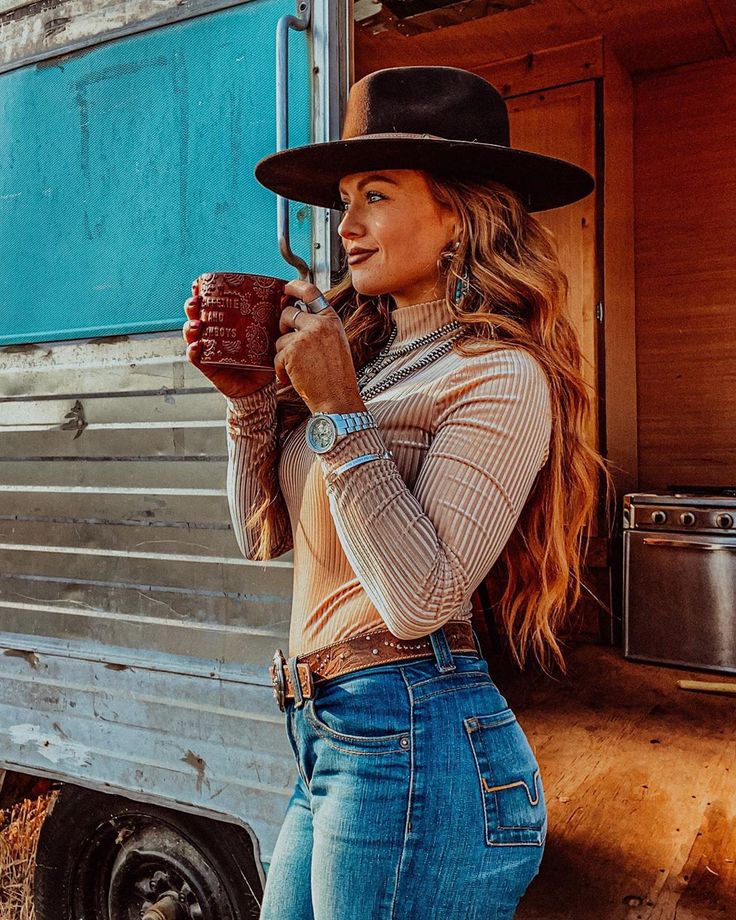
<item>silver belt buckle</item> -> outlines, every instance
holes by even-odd
[[[286,663],[286,659],[280,647],[275,652],[273,656],[271,674],[272,679],[274,696],[281,712],[285,712],[286,688],[285,676],[283,669]]]

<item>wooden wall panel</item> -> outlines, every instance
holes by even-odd
[[[531,61],[546,50],[605,35],[625,70],[631,73],[665,70],[677,65],[710,59],[733,53],[736,40],[736,5],[730,0],[611,0],[535,0],[533,4],[509,11],[501,11],[488,4],[489,13],[477,19],[410,36],[382,23],[374,24],[367,20],[356,29],[356,79],[378,68],[408,64],[426,65],[441,64],[474,69],[527,55]]]
[[[507,100],[508,104],[512,146],[564,159],[576,163],[595,175],[595,92],[593,80],[530,94]],[[598,446],[596,323],[595,317],[596,285],[595,195],[591,194],[575,204],[535,214],[541,223],[555,234],[559,256],[570,283],[568,314],[578,334],[583,354],[583,373],[594,403],[586,433],[589,444]]]
[[[736,280],[736,170],[736,62],[732,59],[678,69],[638,81],[635,87],[635,142],[636,260],[640,489],[657,489],[671,484],[732,485],[736,483],[736,342],[734,319]]]
[[[620,517],[623,495],[636,489],[638,478],[635,310],[634,252],[632,240],[634,224],[633,161],[633,92],[631,80],[612,52],[609,43],[604,43],[605,77],[603,81],[603,137],[604,159],[602,182],[604,223],[603,242],[604,365],[601,398],[605,415],[606,455],[616,491],[616,513]]]

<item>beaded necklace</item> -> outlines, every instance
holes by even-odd
[[[399,358],[437,339],[452,330],[461,330],[461,325],[456,320],[430,332],[392,352],[390,350],[398,332],[395,320],[389,338],[379,353],[359,369],[357,374],[358,384],[363,399],[369,399],[388,388],[399,380],[426,366],[447,352],[459,336],[460,332],[445,341],[417,361],[391,374],[378,384],[367,386],[378,373]]]
[[[393,352],[389,351],[397,334],[397,328],[395,324],[388,340],[377,356],[362,366],[359,372],[359,384],[362,386],[366,384],[382,370],[399,358],[441,337],[448,331],[460,328],[460,324],[453,321],[401,347]]]

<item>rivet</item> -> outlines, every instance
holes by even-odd
[[[373,649],[372,650],[372,654],[377,655],[379,652],[380,651],[376,648],[375,648]]]
[[[406,737],[402,737],[400,740],[400,745],[403,747],[408,747],[409,743],[409,739]]]

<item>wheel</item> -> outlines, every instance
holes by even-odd
[[[34,901],[37,920],[223,920],[258,920],[262,891],[249,835],[236,826],[69,785],[64,785],[44,822],[39,837],[36,859]]]

